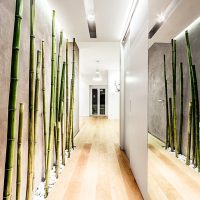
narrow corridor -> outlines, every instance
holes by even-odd
[[[80,133],[75,137],[76,148],[72,155],[72,157],[67,161],[66,166],[54,188],[50,193],[48,200],[62,200],[66,199],[75,200],[110,200],[114,199],[119,200],[138,200],[142,199],[140,192],[130,169],[127,157],[125,155],[119,148],[119,128],[118,121],[110,120],[103,118],[82,118],[80,125]]]

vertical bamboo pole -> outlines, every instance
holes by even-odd
[[[54,142],[55,152],[57,152],[57,126],[55,122],[54,127]],[[57,161],[57,154],[55,154],[56,158]]]
[[[35,90],[35,94],[34,111],[34,142],[33,159],[33,185],[32,187],[34,191],[35,172],[35,157],[36,151],[37,135],[38,118],[39,101],[39,97],[40,83],[40,75],[39,71],[40,73],[41,57],[41,51],[38,50],[37,53],[37,62],[36,73]]]
[[[57,72],[57,78],[56,93],[56,118],[58,122],[59,105],[59,101],[60,97],[59,98],[60,93],[59,95],[60,91],[60,66],[61,60],[62,46],[63,36],[63,32],[60,32],[60,39],[59,44],[58,57]]]
[[[174,137],[174,144],[176,157],[178,157],[178,149],[177,132],[177,122],[176,105],[176,40],[172,40],[172,57],[173,73],[173,121]]]
[[[61,123],[61,129],[62,135],[61,133],[62,139],[62,164],[65,165],[65,147],[64,134],[63,136],[64,132],[63,127],[64,114],[63,111],[65,95],[65,83],[66,71],[65,73],[66,68],[66,64],[67,63],[63,62],[62,74],[61,79],[60,95],[59,106],[59,110],[58,121],[62,122]]]
[[[71,116],[72,120],[72,123],[71,130],[72,128],[71,133],[72,136],[71,137],[72,149],[74,150],[75,145],[74,144],[74,126],[73,128],[74,122],[73,124],[74,119],[73,121],[74,113],[73,115],[74,109],[74,86],[73,84],[73,89],[72,90],[73,94],[72,99],[72,118]]]
[[[72,91],[73,85],[72,87],[73,83],[72,84],[73,80],[71,78],[70,91],[70,95],[71,93],[70,98],[70,105],[69,120],[69,131],[68,146],[68,158],[70,158],[71,152],[71,144],[72,130],[73,123],[72,122],[72,111],[73,113],[72,108],[73,102],[72,97],[73,99],[72,95]]]
[[[60,177],[59,176],[60,162],[60,144],[61,130],[61,125],[59,121],[57,124],[57,146],[56,155],[57,153],[56,159],[57,157],[56,162],[56,178]]]
[[[67,63],[63,62],[62,75],[61,79],[60,94],[59,111],[59,115],[58,120],[61,121],[61,129],[62,145],[62,164],[65,165],[65,148],[64,131],[64,126],[63,128],[64,124],[63,125],[64,121],[64,116],[63,109],[65,101],[65,83],[66,71],[65,73],[66,68],[66,64]]]
[[[56,35],[55,37],[55,41],[54,39],[55,46],[54,55],[55,61],[54,76],[54,84],[55,82],[54,86],[54,90],[55,98],[53,107],[54,111],[55,123],[57,120],[57,107],[56,102],[57,102],[56,98],[58,97],[56,97],[57,91],[57,72],[56,63],[56,59],[57,51],[56,53],[57,48]],[[57,150],[57,141],[56,143],[57,139],[57,128],[54,127],[54,141],[55,153]],[[57,156],[57,154],[54,155]]]
[[[51,93],[50,110],[50,115],[49,128],[49,132],[48,149],[47,164],[46,175],[45,192],[45,197],[49,196],[48,195],[49,178],[50,174],[52,157],[53,143],[54,131],[54,127],[55,117],[54,113],[55,95],[55,74],[54,76],[55,70],[55,11],[53,11],[52,18],[52,53],[51,70]]]
[[[46,99],[45,82],[45,68],[44,53],[45,53],[44,50],[44,41],[42,41],[42,89],[43,105],[43,124],[44,140],[44,149],[45,165],[45,170],[46,172],[47,162],[47,155],[48,139],[47,131],[46,116]]]
[[[164,54],[164,75],[165,87],[165,91],[166,107],[166,143],[165,148],[168,148],[169,146],[169,114],[168,110],[169,112],[168,103],[168,91],[167,84],[166,69],[166,57]]]
[[[173,118],[172,103],[172,98],[169,98],[169,104],[170,118],[170,141],[171,151],[175,150],[174,149],[174,142],[173,127]]]
[[[188,120],[188,124],[187,139],[187,152],[186,161],[186,165],[189,165],[190,163],[190,156],[191,142],[191,132],[192,118],[192,102],[190,102],[189,107]]]
[[[196,155],[196,163],[198,167],[199,172],[200,171],[199,158],[199,141],[198,143],[199,139],[199,104],[198,91],[198,87],[196,73],[195,65],[192,65],[192,73],[193,77],[194,91],[195,107],[195,122],[196,138],[196,143],[195,141],[196,147],[195,145],[196,151],[195,149]]]
[[[180,120],[179,135],[179,154],[182,154],[182,142],[183,126],[183,63],[180,63]]]
[[[17,92],[18,82],[19,60],[19,53],[20,47],[21,29],[22,20],[23,8],[23,0],[16,0],[15,16],[14,29],[12,48],[11,72],[10,85],[9,97],[8,110],[7,134],[7,143],[6,154],[5,169],[4,180],[3,199],[6,200],[10,200],[11,198],[12,179],[13,171],[14,160],[15,144],[15,137],[16,133],[15,129],[16,117],[16,112]]]
[[[68,45],[69,47],[68,38],[66,41],[66,117],[65,121],[66,133],[66,140],[65,149],[67,149],[68,145],[69,137],[69,133],[68,126],[69,128],[68,124],[69,126],[68,122],[69,116],[68,118],[69,112],[68,113],[69,107],[69,105],[68,107],[69,103],[69,100],[68,93],[69,95],[68,86],[69,88],[68,84],[69,80],[68,79]]]
[[[24,107],[23,103],[20,103],[19,119],[18,136],[18,141],[17,158],[17,170],[16,187],[16,200],[21,200],[21,188],[22,172],[22,145],[23,129],[23,117]]]
[[[196,125],[195,120],[195,107],[194,90],[193,78],[192,71],[192,55],[191,48],[190,44],[189,35],[188,31],[185,32],[185,36],[187,51],[188,63],[189,67],[190,79],[191,95],[192,103],[192,135],[191,133],[192,137],[192,159],[194,164],[195,156],[195,141],[196,133],[195,135],[196,130],[195,123]]]
[[[175,83],[174,78],[174,42],[172,38],[171,42],[172,54],[171,53],[172,57],[172,100],[171,98],[172,102],[174,98],[174,81]],[[170,122],[171,126],[171,136],[175,137],[174,136],[174,127],[173,129],[174,124]],[[171,145],[171,149],[173,152],[174,148],[174,138],[172,139],[171,137],[171,143],[170,147]],[[173,101],[172,103],[172,117],[171,115],[172,122],[174,122],[173,117],[173,109],[174,111],[173,106]],[[173,144],[172,142],[173,140]]]
[[[34,70],[35,64],[34,60],[35,50],[35,0],[30,0],[30,55],[29,74],[29,126],[28,145],[28,166],[27,179],[26,198],[27,200],[31,200],[32,198],[32,194],[33,170],[33,164],[34,144]]]
[[[65,80],[65,73],[66,65],[64,61],[63,64],[62,73],[61,82],[60,93],[59,97],[60,95],[58,112],[59,110],[58,115],[58,120],[61,121],[62,113],[62,104],[64,100],[64,94]]]
[[[65,139],[64,134],[65,136],[64,131],[64,115],[63,110],[64,102],[62,102],[62,110],[61,125],[61,133],[62,139],[61,137],[62,141],[62,164],[65,165],[65,142],[64,137]]]

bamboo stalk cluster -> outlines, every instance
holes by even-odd
[[[180,63],[179,71],[180,75],[180,102],[177,103],[177,86],[176,88],[177,82],[177,58],[176,41],[172,40],[171,44],[172,48],[172,86],[172,97],[169,97],[168,91],[168,87],[166,71],[166,58],[164,54],[164,80],[165,88],[166,110],[166,148],[171,148],[171,151],[175,152],[176,157],[178,157],[178,154],[182,154],[183,128],[183,114],[184,104],[183,106],[184,99],[184,95],[183,86],[184,82],[183,75],[183,63]],[[185,37],[187,53],[188,64],[189,68],[190,90],[191,97],[188,110],[187,148],[187,153],[186,164],[188,165],[192,163],[196,168],[197,166],[200,173],[200,154],[199,127],[200,129],[199,122],[199,106],[198,85],[196,73],[196,69],[192,59],[192,54],[190,42],[189,35],[188,31],[185,32]],[[177,106],[180,105],[180,112],[179,133],[177,133]]]
[[[72,73],[70,89],[70,102],[69,99],[69,48],[69,43],[66,39],[65,58],[62,65],[62,57],[63,31],[60,32],[60,38],[58,50],[58,55],[56,60],[56,41],[55,18],[55,11],[52,12],[52,41],[51,64],[51,85],[49,126],[49,130],[48,132],[47,123],[45,73],[46,68],[45,63],[45,43],[42,39],[41,46],[41,50],[37,50],[37,61],[35,66],[35,15],[36,11],[35,0],[30,0],[30,43],[29,66],[29,94],[28,141],[28,165],[27,174],[26,197],[27,200],[31,200],[33,196],[35,180],[35,173],[37,149],[38,124],[39,106],[40,100],[39,102],[40,90],[42,94],[43,131],[44,163],[45,196],[48,197],[49,187],[50,171],[53,163],[55,164],[56,170],[56,177],[59,178],[60,162],[60,156],[62,159],[62,164],[65,165],[65,152],[68,151],[68,157],[70,157],[71,148],[74,148],[73,123],[74,98],[75,78],[75,39],[73,39],[72,66]],[[11,70],[9,104],[8,108],[7,141],[7,146],[5,166],[4,185],[3,199],[10,200],[12,192],[12,180],[14,163],[15,145],[16,131],[15,127],[16,119],[16,110],[19,63],[20,40],[23,9],[23,0],[16,0],[16,4],[14,30],[13,38]],[[23,121],[24,105],[20,102],[19,111],[18,140],[17,151],[17,166],[16,189],[16,199],[21,200],[21,183],[23,174],[22,169],[22,165]],[[54,152],[56,156],[56,161],[54,162],[53,157]],[[42,78],[41,85],[40,84],[40,77]]]

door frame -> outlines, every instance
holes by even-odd
[[[90,86],[89,91],[89,112],[90,116],[107,116],[108,114],[108,90],[106,85],[90,85],[89,88]],[[98,90],[98,115],[93,115],[92,112],[92,89],[96,89]],[[105,115],[103,115],[99,114],[100,112],[100,89],[105,89]]]

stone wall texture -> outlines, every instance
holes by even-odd
[[[8,99],[9,93],[10,73],[12,42],[14,22],[15,4],[15,0],[0,0],[0,73],[0,144],[0,200],[3,196],[3,187],[4,173],[6,149],[7,127],[7,121]],[[17,115],[16,132],[18,125],[18,119],[19,103],[23,101],[24,106],[23,153],[22,157],[23,163],[22,169],[23,173],[22,190],[22,199],[25,199],[27,170],[28,144],[28,107],[29,75],[29,23],[30,19],[29,14],[29,1],[24,1],[24,8],[21,40],[20,59],[19,80],[18,84],[17,107]],[[49,121],[49,105],[50,101],[51,73],[51,11],[45,8],[45,3],[42,1],[36,1],[36,50],[40,48],[42,38],[45,42],[45,56],[46,78],[45,82],[46,84],[46,98],[47,120],[47,126]],[[42,106],[42,92],[40,87],[39,107],[39,111],[37,133],[36,155],[36,159],[35,163],[36,167],[36,186],[42,179],[44,171],[42,163],[44,162],[43,151],[43,129]],[[79,117],[78,94],[79,66],[79,51],[76,45],[76,63],[75,61],[76,69],[75,92],[74,127],[74,133],[76,134],[79,130]],[[15,157],[15,161],[13,177],[12,199],[15,199],[16,162],[16,154]],[[70,85],[72,62],[72,44],[70,44],[69,67],[69,83]],[[57,44],[59,40],[59,30],[57,30]],[[65,60],[64,46],[62,59]]]

